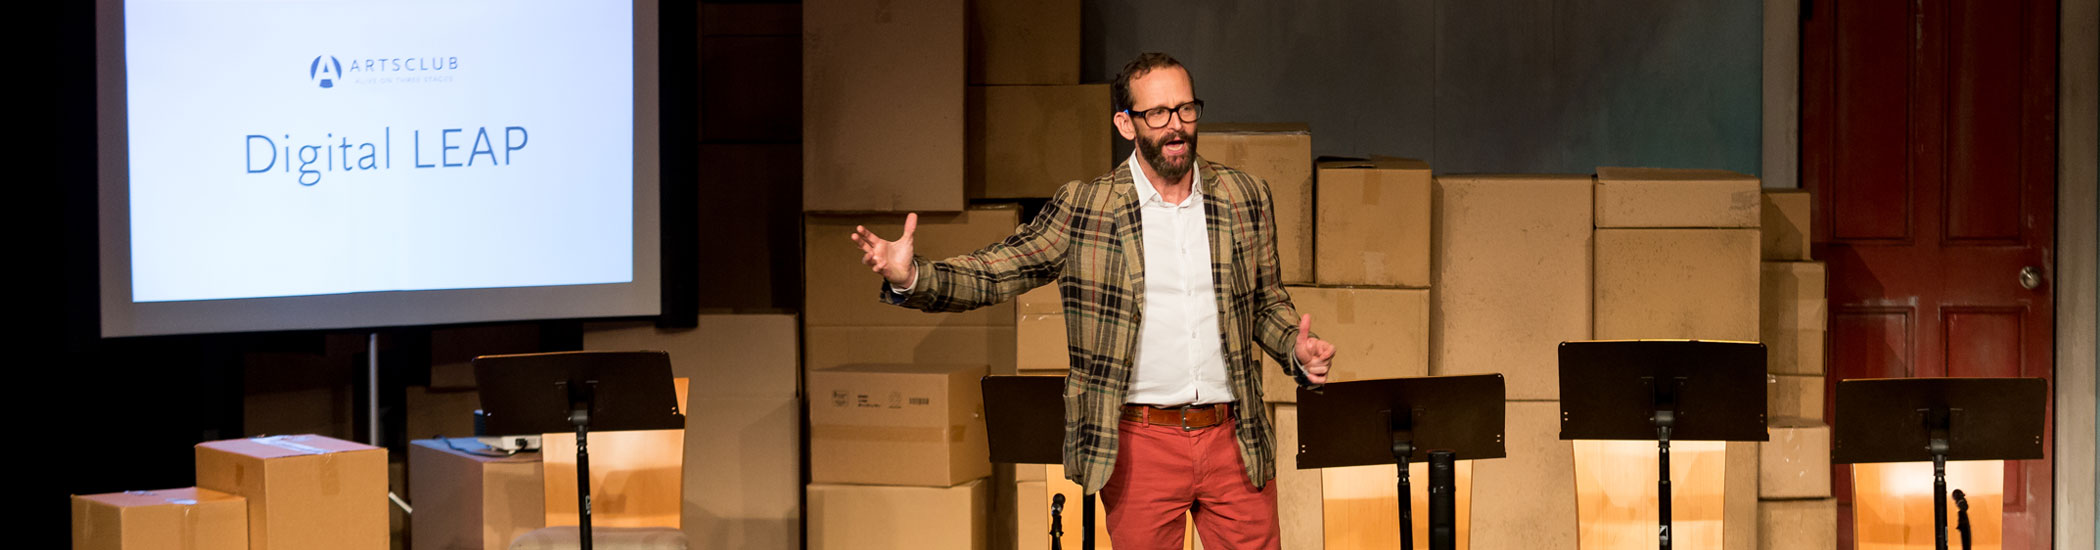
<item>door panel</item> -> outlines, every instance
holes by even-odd
[[[2054,246],[2055,2],[2040,0],[1828,0],[1813,2],[1802,32],[1801,179],[1816,201],[1815,254],[1827,264],[1830,321],[1826,389],[1849,378],[2023,376],[2053,379],[2053,289],[2049,282]],[[2009,462],[2005,473],[2006,549],[2050,548],[2051,425],[2044,459]],[[1840,548],[1851,548],[1849,468],[1834,471],[1840,514]],[[2021,269],[2032,267],[2039,276],[2031,289],[2021,283]]]

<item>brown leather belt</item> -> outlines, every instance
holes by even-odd
[[[1154,425],[1178,426],[1186,430],[1191,430],[1215,426],[1223,423],[1232,417],[1229,403],[1219,403],[1207,405],[1192,405],[1172,407],[1160,407],[1137,404],[1127,404],[1123,407],[1121,417],[1124,420],[1141,422]]]

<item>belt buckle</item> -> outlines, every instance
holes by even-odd
[[[1186,432],[1193,431],[1194,428],[1189,426],[1188,414],[1191,408],[1195,406],[1194,404],[1185,404],[1177,409],[1180,415],[1181,428]]]

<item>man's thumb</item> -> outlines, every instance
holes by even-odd
[[[1298,328],[1297,339],[1302,341],[1310,337],[1310,327],[1311,317],[1308,313],[1301,316],[1301,321]]]

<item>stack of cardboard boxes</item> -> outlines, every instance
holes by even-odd
[[[1758,535],[1761,548],[1835,549],[1837,516],[1831,477],[1831,428],[1824,420],[1824,345],[1827,327],[1826,277],[1823,263],[1811,261],[1811,194],[1798,190],[1775,190],[1763,192],[1760,339],[1767,346],[1769,441],[1760,444],[1758,467]]]
[[[939,548],[1028,547],[1048,529],[1029,529],[1034,537],[1017,535],[1016,521],[1040,521],[1046,510],[1016,510],[1021,484],[1046,482],[1040,465],[1030,475],[1004,465],[995,475],[985,458],[981,404],[960,398],[931,400],[939,410],[913,416],[857,402],[867,388],[938,386],[978,395],[978,376],[1018,373],[1016,347],[1063,339],[1061,318],[1043,323],[1019,323],[1012,301],[964,312],[931,314],[881,304],[882,283],[863,263],[849,236],[860,225],[889,240],[899,237],[907,213],[918,213],[915,254],[931,260],[966,254],[1007,237],[1024,221],[1017,201],[1047,200],[1067,181],[1091,180],[1112,168],[1113,125],[1108,86],[1079,82],[1080,4],[1075,0],[1023,3],[947,0],[904,7],[873,0],[829,0],[804,5],[805,370],[812,430],[808,525],[809,546]],[[974,447],[932,442],[876,441],[880,436],[915,437],[935,429],[974,441]],[[922,505],[939,513],[914,514],[913,526],[879,521],[897,507]],[[1017,336],[1017,325],[1040,329],[1052,324],[1056,329],[1029,339]],[[872,473],[855,466],[884,460],[901,465]],[[1063,363],[1062,350],[1029,359]],[[940,420],[952,412],[975,427]],[[931,529],[945,535],[936,541],[917,536]]]
[[[283,549],[368,549],[388,546],[387,450],[318,435],[292,435],[214,441],[195,445],[197,487],[190,488],[74,496],[72,506],[74,548],[111,550],[149,547]]]
[[[1558,343],[1591,339],[1592,293],[1593,178],[1587,175],[1449,175],[1436,178],[1434,190],[1434,256],[1430,363],[1432,375],[1503,374],[1507,399],[1504,426],[1506,458],[1476,462],[1472,547],[1484,549],[1574,549],[1577,537],[1573,452],[1571,443],[1559,439]]]
[[[1594,199],[1596,222],[1593,335],[1597,339],[1686,339],[1756,341],[1759,337],[1760,184],[1756,178],[1728,171],[1631,168],[1598,168]],[[1673,478],[1676,488],[1675,539],[1690,545],[1746,550],[1756,547],[1756,442],[1716,443],[1673,444]],[[1605,544],[1625,537],[1654,541],[1653,485],[1609,482],[1614,471],[1654,472],[1654,444],[1637,442],[1598,442],[1592,455],[1577,447],[1578,518],[1583,544]]]
[[[902,549],[906,548],[985,549],[989,542],[991,488],[986,429],[980,381],[987,373],[984,364],[853,364],[809,373],[810,483],[807,487],[809,548]]]

